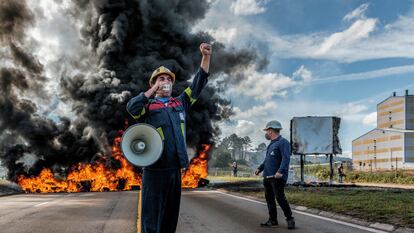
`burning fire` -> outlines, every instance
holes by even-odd
[[[133,167],[124,157],[120,148],[121,136],[115,139],[112,151],[114,158],[120,162],[121,168],[115,170],[106,168],[104,163],[100,162],[93,164],[80,163],[72,168],[66,179],[57,179],[49,168],[44,168],[38,176],[29,178],[22,175],[18,177],[18,183],[24,192],[38,192],[42,193],[61,192],[70,192],[93,191],[99,192],[106,191],[131,190],[135,187],[141,186],[142,179],[141,174],[136,173]],[[195,188],[199,187],[199,183],[208,176],[208,152],[211,146],[207,144],[203,144],[200,154],[192,159],[189,167],[183,175],[182,180],[182,188]],[[120,135],[124,132],[120,130]]]
[[[207,144],[203,144],[202,147],[200,154],[192,159],[188,168],[184,174],[183,173],[182,182],[182,187],[185,188],[195,188],[199,187],[199,183],[200,181],[205,179],[208,175],[208,154],[207,154],[211,146],[211,145]]]
[[[29,178],[22,176],[18,177],[18,183],[22,189],[27,192],[39,192],[43,193],[56,192],[69,192],[92,191],[96,191],[100,192],[105,191],[130,190],[141,185],[141,176],[134,171],[133,166],[129,164],[122,154],[120,146],[121,137],[117,137],[112,148],[112,153],[115,159],[119,161],[122,167],[116,170],[106,168],[104,162],[99,162],[95,164],[90,164],[80,163],[72,168],[66,179],[60,180],[55,177],[50,169],[44,168],[37,177]]]

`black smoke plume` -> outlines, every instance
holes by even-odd
[[[44,101],[49,97],[44,87],[46,83],[43,67],[34,55],[24,48],[23,40],[27,27],[34,24],[34,16],[24,1],[2,1],[0,3],[0,42],[2,48],[9,48],[8,60],[13,61],[13,65],[1,65],[0,70],[0,155],[2,164],[8,168],[8,178],[15,181],[18,175],[37,174],[44,168],[51,168],[56,171],[82,161],[98,152],[98,145],[92,138],[83,135],[87,124],[83,124],[72,122],[75,127],[71,127],[71,120],[63,118],[57,123],[39,114],[37,104],[25,95],[35,97]],[[28,168],[24,164],[22,160],[27,155],[37,156],[37,162]]]
[[[225,47],[205,32],[192,33],[192,26],[204,18],[209,7],[208,0],[191,1],[177,0],[172,1],[150,0],[146,1],[130,0],[77,0],[72,8],[64,13],[75,22],[82,22],[82,27],[80,32],[85,49],[90,48],[90,54],[82,60],[72,60],[71,64],[79,67],[77,74],[73,75],[67,70],[61,73],[60,82],[59,99],[72,106],[75,119],[62,118],[53,121],[38,113],[36,104],[29,100],[21,97],[20,92],[28,92],[36,94],[40,98],[47,99],[42,88],[45,81],[43,66],[33,55],[22,46],[15,45],[15,41],[22,41],[25,35],[25,30],[33,24],[35,17],[24,1],[0,0],[0,34],[2,47],[8,46],[14,64],[13,68],[2,67],[0,75],[1,92],[0,97],[0,127],[2,134],[12,136],[16,139],[0,142],[2,163],[9,169],[9,179],[15,179],[18,174],[36,175],[44,168],[50,168],[56,172],[82,161],[89,162],[97,156],[110,156],[110,146],[125,126],[125,119],[132,125],[134,120],[128,116],[125,107],[130,98],[148,89],[148,79],[153,70],[161,65],[167,66],[176,74],[177,78],[172,95],[179,95],[189,84],[189,80],[199,67],[201,56],[198,45],[203,42],[214,43],[211,70],[213,79],[222,73],[230,74],[237,69],[257,61],[256,53],[247,50],[237,50]],[[189,146],[200,149],[200,145],[205,143],[212,144],[215,138],[220,132],[215,123],[228,118],[231,114],[231,102],[221,97],[216,87],[208,85],[188,116],[187,138]],[[39,159],[27,169],[19,160],[28,154],[34,155]],[[92,61],[95,67],[87,67]]]

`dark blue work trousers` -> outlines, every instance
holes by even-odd
[[[165,169],[148,169],[143,169],[142,192],[142,210],[141,217],[142,221],[141,223],[142,233],[174,233],[176,230],[179,214],[181,193],[181,173],[179,168]]]
[[[269,219],[272,220],[277,220],[277,211],[275,199],[275,197],[284,214],[287,220],[289,220],[293,218],[292,216],[292,212],[287,200],[284,192],[284,188],[286,184],[286,181],[280,178],[276,179],[274,178],[266,179],[265,177],[263,184],[264,184],[265,192],[265,198],[267,203],[269,214]]]

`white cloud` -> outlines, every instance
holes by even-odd
[[[235,116],[231,118],[236,120],[245,119],[252,119],[265,116],[272,112],[276,111],[277,107],[277,103],[274,101],[266,101],[264,105],[254,106],[252,108],[245,110],[241,110],[240,108],[236,107],[234,108],[235,114]]]
[[[365,38],[368,38],[370,33],[374,31],[378,20],[376,19],[362,19],[354,22],[350,27],[343,31],[335,33],[324,39],[323,43],[321,44],[319,49],[315,53],[315,55],[320,55],[324,54],[328,52],[332,49],[336,49],[337,46],[352,45],[352,43]]]
[[[285,96],[287,92],[286,93],[286,88],[292,87],[294,85],[294,81],[289,77],[282,74],[276,73],[261,73],[257,71],[255,66],[250,66],[243,72],[246,76],[246,79],[241,81],[236,87],[237,91],[244,93],[248,96],[254,97],[256,99],[269,99],[274,96]]]
[[[235,128],[235,132],[238,136],[242,136],[242,137],[246,136],[250,136],[257,130],[255,125],[254,122],[245,120],[239,120],[237,121],[237,125]]]
[[[292,77],[297,80],[303,80],[305,82],[311,81],[313,79],[312,76],[312,72],[305,68],[304,65],[301,65],[300,68],[293,73]]]
[[[346,104],[342,111],[342,114],[354,114],[359,113],[363,111],[367,110],[367,106],[360,104],[353,103],[349,103],[347,104]]]
[[[392,67],[381,69],[365,72],[358,73],[354,73],[342,75],[328,77],[322,78],[316,78],[312,80],[311,84],[326,83],[332,82],[347,81],[364,80],[369,79],[373,79],[381,77],[386,77],[395,78],[394,75],[410,73],[414,73],[414,65],[407,65],[403,66],[400,66]]]
[[[337,111],[337,115],[346,120],[356,122],[360,122],[362,118],[366,115],[365,112],[369,108],[365,105],[360,103],[352,102],[344,105]]]
[[[361,5],[353,11],[344,16],[343,20],[345,21],[349,21],[353,19],[358,19],[365,18],[365,12],[367,11],[369,4],[365,4],[367,3]]]
[[[215,29],[207,29],[206,31],[210,34],[218,41],[222,43],[227,44],[231,43],[236,38],[237,34],[237,28],[231,27],[233,28],[219,27]]]
[[[240,69],[236,75],[239,74],[246,78],[242,79],[239,83],[230,87],[228,91],[231,95],[239,93],[242,93],[246,96],[252,97],[257,100],[267,100],[273,97],[278,96],[286,96],[289,90],[294,88],[298,88],[311,79],[312,73],[303,66],[302,66],[296,71],[294,73],[292,77],[287,76],[283,74],[277,73],[265,73],[257,71],[256,67],[254,64],[243,69]]]
[[[373,112],[367,115],[363,118],[362,123],[365,125],[367,125],[371,126],[376,127],[377,123],[377,112]]]
[[[390,58],[414,58],[414,52],[412,31],[414,27],[414,12],[411,15],[399,17],[396,21],[382,27],[378,24],[378,19],[372,18],[359,19],[354,22],[347,28],[338,32],[335,32],[327,36],[325,32],[317,32],[313,34],[305,35],[301,34],[293,35],[280,36],[274,33],[269,34],[262,38],[272,44],[272,49],[280,56],[287,58],[300,58],[323,59],[333,60],[342,63],[373,59]]]
[[[235,14],[236,15],[253,15],[265,12],[266,10],[267,9],[263,6],[267,3],[267,1],[253,0],[237,0],[231,4],[230,8],[231,12]]]

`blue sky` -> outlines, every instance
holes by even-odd
[[[249,47],[255,49],[260,55],[268,58],[269,64],[265,70],[259,70],[253,65],[240,71],[246,75],[246,79],[230,87],[225,94],[232,100],[236,114],[230,121],[222,124],[224,137],[233,132],[252,137],[255,145],[264,141],[263,134],[260,130],[269,119],[279,119],[286,127],[293,116],[322,115],[334,115],[342,118],[341,140],[345,156],[350,154],[352,140],[375,127],[376,119],[376,104],[389,96],[394,91],[401,95],[407,88],[414,94],[414,26],[414,1],[338,1],[322,0],[302,1],[280,0],[213,0],[206,18],[194,27],[194,31],[201,30],[208,31],[219,41],[230,47],[242,48]],[[230,79],[233,77],[221,75],[220,79]],[[287,128],[283,135],[290,136]]]

